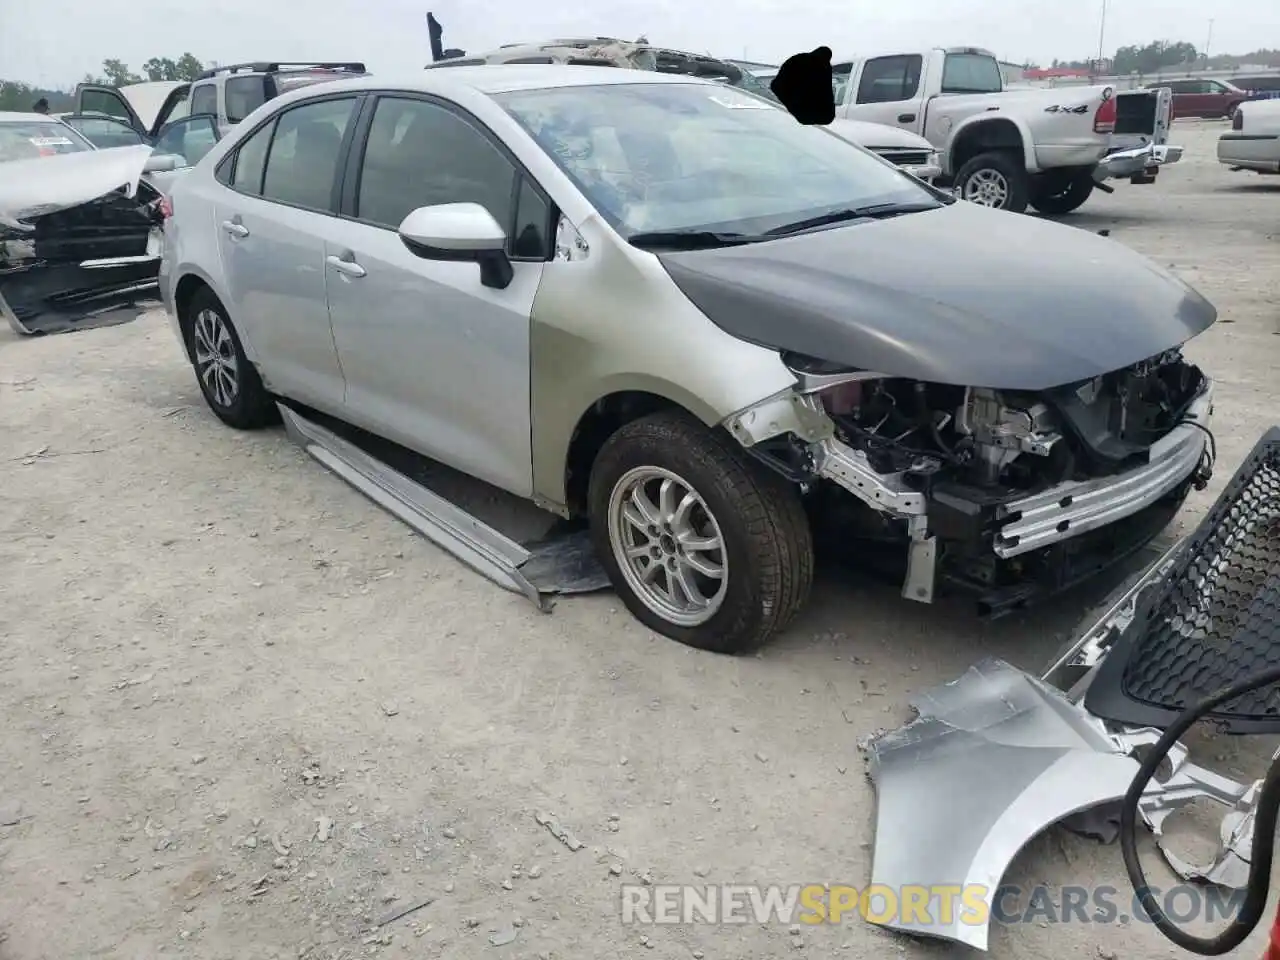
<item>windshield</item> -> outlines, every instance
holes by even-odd
[[[5,162],[93,150],[93,145],[66,124],[55,121],[0,121],[0,162]]]
[[[626,237],[641,233],[694,230],[760,234],[800,221],[844,210],[884,204],[931,207],[943,205],[932,192],[897,169],[819,127],[801,125],[783,109],[730,87],[697,83],[626,83],[520,91],[495,95],[495,99],[530,133],[608,221]]]

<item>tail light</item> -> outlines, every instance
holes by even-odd
[[[171,199],[168,195],[162,195],[159,201],[158,209],[163,220],[169,220],[173,215],[173,207]]]
[[[1234,131],[1239,131],[1243,130],[1243,116],[1241,107],[1237,106],[1232,114],[1231,121],[1231,129]]]
[[[1095,133],[1102,134],[1110,134],[1114,132],[1117,114],[1116,97],[1104,94],[1105,98],[1098,108],[1095,114],[1093,128]]]

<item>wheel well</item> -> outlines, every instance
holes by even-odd
[[[174,305],[180,328],[184,335],[184,344],[189,342],[191,322],[188,309],[192,300],[201,289],[210,289],[206,283],[199,277],[193,274],[188,274],[180,278],[174,294]]]
[[[1022,163],[1024,147],[1021,132],[1015,123],[1006,119],[996,119],[977,123],[963,130],[956,138],[951,149],[951,161],[953,175],[967,162],[980,154],[991,151],[1015,151]]]
[[[635,420],[664,409],[682,409],[680,405],[662,396],[642,391],[624,391],[605,396],[592,405],[580,418],[571,438],[565,469],[565,490],[566,504],[575,516],[586,513],[588,488],[592,466],[602,446],[618,429]]]

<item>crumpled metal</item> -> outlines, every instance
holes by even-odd
[[[33,227],[21,221],[85,204],[123,187],[127,196],[134,196],[153,148],[145,144],[13,161],[0,164],[0,225],[19,232],[30,232]]]

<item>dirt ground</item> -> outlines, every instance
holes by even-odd
[[[220,426],[206,409],[160,312],[121,326],[26,341],[0,329],[0,942],[3,960],[172,956],[234,960],[370,956],[536,958],[772,958],[780,955],[945,957],[967,955],[947,944],[920,944],[855,920],[793,934],[785,925],[625,927],[620,921],[621,882],[866,884],[875,799],[856,740],[907,719],[907,698],[990,654],[1039,670],[1097,595],[1084,590],[1027,616],[984,626],[965,605],[911,606],[892,587],[824,577],[804,618],[760,656],[735,660],[689,650],[639,628],[610,593],[561,601],[550,616],[490,584],[400,525],[292,446],[281,430],[245,435]],[[1220,123],[1177,125],[1189,155],[1148,188],[1121,183],[1070,219],[1171,266],[1218,304],[1222,320],[1189,350],[1219,381],[1216,423],[1220,461],[1213,487],[1193,497],[1180,522],[1192,525],[1264,429],[1279,419],[1276,370],[1280,363],[1280,180],[1226,172],[1213,157]],[[993,958],[1177,957],[1150,926],[1051,925],[1041,922],[993,929]],[[1005,879],[1016,883],[1126,885],[1118,849],[1056,832],[1030,845]],[[585,845],[574,853],[538,821],[551,813]],[[378,928],[381,918],[430,898],[432,903]]]

